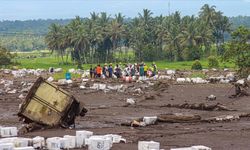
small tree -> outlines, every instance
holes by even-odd
[[[208,67],[211,68],[218,68],[219,67],[219,63],[218,59],[214,56],[209,56],[208,59]]]
[[[11,54],[7,49],[0,46],[0,63],[1,67],[3,65],[8,65],[12,64],[11,59],[15,56]]]
[[[191,68],[193,70],[202,70],[202,66],[199,60],[196,60],[193,64]]]
[[[224,46],[226,49],[223,59],[225,61],[231,61],[235,62],[235,65],[239,68],[238,72],[240,76],[245,77],[249,75],[250,73],[250,33],[250,29],[241,26],[235,30],[231,35],[232,36],[232,40],[226,45]]]

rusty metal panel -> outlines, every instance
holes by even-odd
[[[42,83],[41,83],[39,87],[35,93],[35,96],[40,98],[40,99],[44,101],[44,103],[47,103],[60,112],[61,112],[73,101],[69,98],[71,97],[65,94],[65,93],[51,85],[44,82]]]
[[[42,77],[38,78],[29,92],[24,103],[22,105],[18,114],[18,116],[25,119],[24,122],[28,123],[31,122],[35,122],[51,126],[62,125],[62,124],[67,126],[68,125],[72,124],[74,119],[76,115],[79,115],[80,111],[78,113],[76,108],[80,107],[80,103],[71,95],[65,91],[53,84],[46,82]],[[72,111],[76,111],[73,114]]]
[[[61,117],[59,113],[54,110],[46,105],[45,105],[38,100],[39,99],[33,98],[28,104],[23,113],[23,114],[32,120],[34,120],[42,124],[46,124],[52,126],[53,126],[60,123],[60,121]]]

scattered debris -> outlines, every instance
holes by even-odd
[[[178,83],[190,83],[191,81],[191,79],[189,78],[177,78],[176,81]]]
[[[244,79],[241,79],[234,83],[233,84],[235,88],[235,94],[228,97],[230,98],[234,98],[244,96],[249,96],[250,94],[248,93],[249,85]]]
[[[8,90],[7,93],[9,94],[13,94],[17,93],[17,90],[15,89],[11,90]]]
[[[157,120],[157,116],[153,116],[151,117],[145,117],[143,118],[143,122],[147,125],[151,125],[155,124]]]
[[[22,94],[17,97],[20,99],[24,99],[26,97]]]
[[[207,97],[206,98],[206,99],[211,101],[216,100],[216,96],[212,95],[211,95]]]
[[[203,84],[208,83],[208,81],[203,79],[199,77],[195,77],[197,78],[191,78],[191,82],[194,83],[199,84]]]
[[[162,90],[162,91],[167,89],[169,86],[168,82],[164,80],[160,80],[154,83],[156,84],[153,85],[153,89],[157,91],[158,90]]]
[[[226,122],[235,120],[239,120],[240,119],[240,115],[236,114],[232,115],[223,115],[219,116],[206,119],[203,121],[212,122],[217,122],[226,121]]]
[[[86,89],[86,87],[82,85],[81,84],[80,89]]]
[[[202,145],[199,145],[195,146],[188,147],[178,148],[172,148],[169,150],[213,150],[210,148]]]
[[[54,80],[54,78],[52,77],[50,77],[46,80],[49,82],[53,82]]]
[[[159,142],[149,141],[139,141],[138,144],[138,150],[160,150],[160,143]]]
[[[163,114],[158,116],[158,121],[161,122],[175,123],[190,122],[196,122],[201,120],[201,117],[198,115],[187,114],[179,113],[174,113],[172,114]]]
[[[174,70],[166,70],[166,74],[169,75],[173,75],[177,72]]]
[[[132,98],[128,98],[126,101],[126,103],[130,105],[134,105],[136,103],[134,99]]]
[[[57,68],[53,70],[55,71],[53,72],[58,73],[63,71],[63,69],[61,68]]]
[[[226,79],[230,81],[230,82],[234,82],[236,79],[233,73],[229,73],[226,75]]]
[[[173,107],[177,108],[190,109],[202,110],[211,111],[235,111],[237,110],[227,108],[227,107],[222,105],[222,104],[219,103],[215,104],[209,104],[211,105],[203,103],[195,104],[191,104],[185,103],[183,104],[169,104],[161,106],[163,107]]]

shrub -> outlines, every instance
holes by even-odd
[[[202,66],[199,60],[196,60],[193,64],[191,69],[194,70],[202,70]]]
[[[209,56],[208,59],[208,67],[211,68],[218,68],[219,67],[219,63],[218,59],[214,56]]]
[[[8,65],[12,64],[11,59],[15,56],[11,54],[7,49],[0,46],[0,63],[1,67],[2,65],[6,66],[4,65]]]

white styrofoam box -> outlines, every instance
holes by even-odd
[[[194,150],[190,147],[184,147],[182,148],[172,148],[169,150]]]
[[[32,147],[31,146],[27,147],[21,147],[15,148],[12,150],[36,150]]]
[[[34,149],[35,148],[39,148],[37,149],[41,148],[40,149],[44,147],[45,147],[45,141],[44,137],[37,136],[32,139]]]
[[[211,148],[201,145],[196,145],[198,146],[194,146],[190,147],[193,149],[191,150],[213,150]]]
[[[160,150],[160,143],[159,142],[149,141],[139,141],[138,144],[138,150],[152,150],[152,149],[156,150]]]
[[[63,137],[66,138],[68,140],[69,144],[69,148],[75,148],[76,146],[76,136],[66,135]]]
[[[0,143],[0,150],[13,150],[14,146],[14,144],[12,143]]]
[[[153,116],[151,117],[145,117],[143,118],[143,122],[147,125],[155,124],[155,123],[157,120],[157,116]]]
[[[121,139],[122,141],[122,136],[115,134],[108,134],[104,136],[106,137],[110,137],[112,139],[112,143],[120,143]]]
[[[54,137],[46,139],[46,144],[48,149],[51,150],[60,150],[60,145],[61,147],[60,140],[62,138],[58,137]]]
[[[79,148],[83,147],[84,145],[85,147],[85,139],[86,139],[93,135],[93,132],[84,130],[80,130],[82,131],[76,131],[76,146]]]
[[[88,146],[88,150],[110,150],[110,149],[112,146],[112,138],[103,136],[91,136],[90,138],[85,140],[85,142]]]
[[[33,140],[33,147],[37,149],[41,149],[41,148],[45,147],[45,141],[44,137],[36,136],[38,137],[35,137],[31,140]]]
[[[27,147],[31,145],[32,141],[32,139],[26,138],[17,138],[14,144],[15,144],[15,147]]]
[[[70,145],[69,147],[69,140],[66,138],[61,138],[59,139],[60,143],[60,148],[63,149],[69,149]]]
[[[1,127],[0,129],[1,137],[12,137],[17,136],[17,127]]]
[[[0,143],[10,143],[15,144],[15,142],[17,139],[17,137],[9,137],[11,138],[6,138],[0,139]]]

